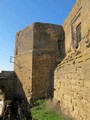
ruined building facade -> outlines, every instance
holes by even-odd
[[[9,86],[5,91],[9,91],[13,90],[13,93],[10,95],[18,94],[19,96],[26,97],[28,101],[37,99],[42,98],[48,98],[49,96],[53,96],[53,97],[56,101],[60,101],[60,106],[62,111],[67,115],[69,115],[73,117],[77,120],[90,120],[90,0],[78,0],[67,18],[62,26],[51,24],[39,23],[35,23],[29,26],[16,34],[16,43],[14,61],[14,69],[15,73],[16,74],[12,73],[17,76],[17,80],[12,80],[9,76],[9,80],[5,80],[5,84]],[[3,76],[7,76],[6,72]],[[0,81],[2,85],[2,80],[0,80]]]

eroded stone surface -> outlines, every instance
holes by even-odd
[[[78,0],[70,14],[66,20],[63,26],[65,33],[66,37],[65,42],[66,56],[60,64],[59,64],[54,73],[54,90],[55,88],[54,94],[54,98],[61,101],[60,102],[61,108],[64,113],[73,117],[77,120],[89,120],[90,118],[90,78],[90,11],[90,2],[89,0],[83,1],[85,0]],[[73,45],[72,40],[73,42],[72,32],[76,33],[75,32],[75,28],[78,22],[78,25],[80,21],[81,23],[81,29],[82,37],[81,41],[78,46],[78,48],[75,48]],[[72,29],[73,27],[73,31],[71,31]],[[78,18],[77,16],[78,13]],[[75,18],[76,16],[76,20]]]

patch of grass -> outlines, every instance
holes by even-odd
[[[65,117],[61,114],[56,111],[57,110],[52,109],[52,110],[47,107],[46,106],[46,101],[42,100],[40,100],[36,102],[34,107],[33,108],[32,107],[30,111],[32,116],[32,120],[71,120]]]

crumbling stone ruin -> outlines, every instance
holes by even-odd
[[[6,73],[0,74],[1,79],[0,80],[0,85],[4,86],[7,99],[11,99],[15,96],[19,96],[27,102],[25,103],[30,103],[31,101],[36,100],[40,98],[46,98],[53,97],[54,100],[59,101],[60,101],[60,107],[64,114],[68,115],[76,119],[77,120],[90,120],[90,65],[90,0],[78,0],[67,18],[62,26],[57,25],[53,24],[41,23],[36,22],[16,34],[16,43],[14,61],[14,70],[13,75],[9,74],[9,80]]]

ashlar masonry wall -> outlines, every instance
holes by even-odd
[[[55,89],[54,93],[54,97],[55,99],[60,101],[60,106],[62,111],[66,114],[71,116],[77,120],[90,120],[90,1],[88,0],[78,0],[68,17],[65,22],[63,26],[65,33],[65,40],[66,56],[60,64],[59,64],[54,73],[54,89]],[[75,28],[81,21],[81,40],[78,44],[78,48],[75,48],[75,43],[72,41],[75,40]]]

